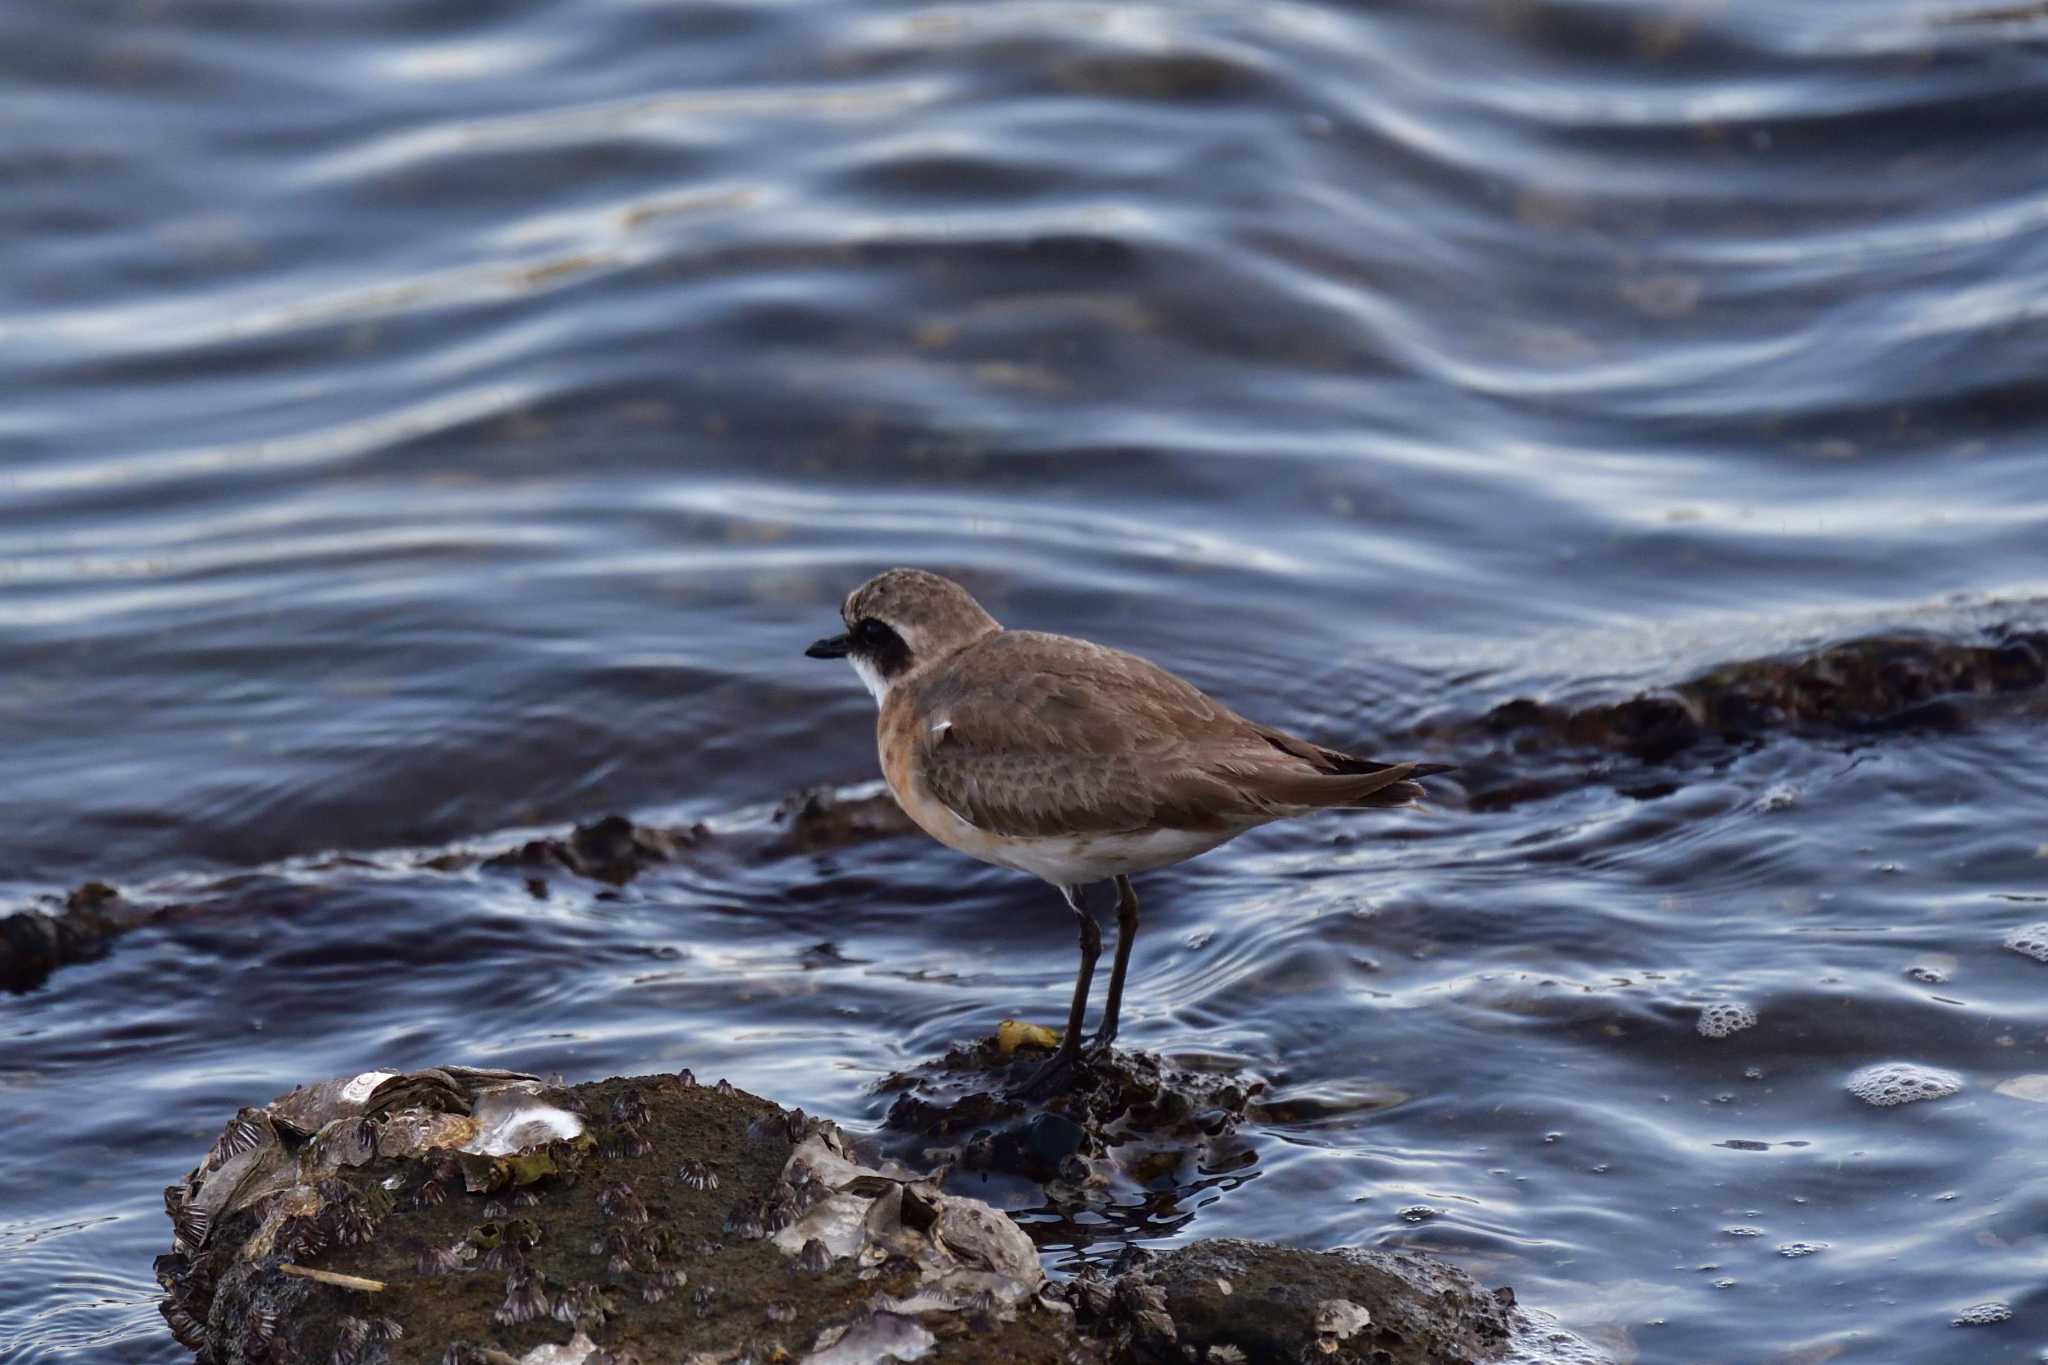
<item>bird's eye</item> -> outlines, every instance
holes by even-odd
[[[856,626],[857,637],[865,644],[878,645],[890,639],[893,633],[889,626],[875,618],[864,618]]]

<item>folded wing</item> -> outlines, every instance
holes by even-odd
[[[927,791],[978,829],[1013,837],[1122,833],[1154,828],[1230,832],[1322,807],[1403,804],[1423,794],[1408,778],[1437,768],[1381,764],[1326,749],[1245,719],[1184,681],[1143,659],[1078,640],[1026,632],[1006,632],[985,641],[920,692],[918,711],[926,720],[917,765]]]

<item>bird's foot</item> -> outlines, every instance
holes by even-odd
[[[1043,1063],[1017,1088],[1016,1093],[1024,1098],[1044,1100],[1070,1089],[1082,1054],[1079,1046],[1068,1046],[1063,1043],[1053,1056]]]
[[[1099,1031],[1081,1041],[1080,1051],[1089,1061],[1097,1061],[1108,1058],[1114,1050],[1113,1045],[1116,1035],[1115,1031],[1106,1032]]]
[[[1016,1093],[1025,1098],[1042,1100],[1075,1088],[1075,1084],[1088,1068],[1108,1062],[1112,1055],[1114,1034],[1106,1038],[1098,1032],[1069,1046],[1064,1041],[1052,1057],[1038,1067],[1017,1089]]]

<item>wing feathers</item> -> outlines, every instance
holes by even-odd
[[[1109,834],[1160,827],[1229,833],[1320,807],[1401,805],[1423,794],[1410,779],[1441,769],[1441,765],[1385,764],[1330,750],[1242,718],[1184,681],[1145,660],[1078,640],[1026,632],[1001,632],[961,651],[933,676],[889,698],[923,718],[915,733],[917,774],[930,794],[978,829],[1009,836]]]

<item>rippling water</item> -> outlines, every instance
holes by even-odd
[[[856,1123],[877,1117],[871,1081],[1013,1013],[1055,1019],[1073,966],[1065,914],[1044,887],[902,840],[817,857],[704,854],[608,897],[569,877],[537,899],[513,876],[421,870],[416,850],[489,845],[608,809],[749,828],[785,790],[872,776],[871,704],[849,675],[799,657],[853,582],[897,561],[954,571],[1005,621],[1090,635],[1158,657],[1253,714],[1343,744],[1528,697],[1608,699],[1721,662],[1879,628],[1952,633],[2048,616],[2048,16],[1929,2],[1210,4],[79,3],[0,11],[9,117],[0,132],[0,368],[0,895],[10,907],[92,876],[144,888],[247,872],[250,912],[169,922],[0,1005],[0,1358],[175,1361],[148,1267],[168,1238],[158,1199],[237,1106],[364,1064],[457,1060],[590,1076],[681,1064]],[[1999,944],[2048,912],[2048,785],[2034,708],[1942,735],[1779,738],[1628,796],[1626,776],[1497,810],[1327,818],[1265,831],[1149,881],[1125,1036],[1270,1077],[1280,1100],[1246,1171],[1108,1227],[1109,1240],[1223,1234],[1429,1246],[1640,1361],[2031,1361],[2048,1345],[2048,1091],[2047,969]],[[1878,1110],[1845,1089],[1859,1067],[1898,1059],[1956,1073],[1957,1097]],[[1708,1039],[1696,1023],[1718,1001],[1754,1009],[1755,1027]],[[1949,1325],[1986,1300],[2013,1308],[2001,1326]]]

